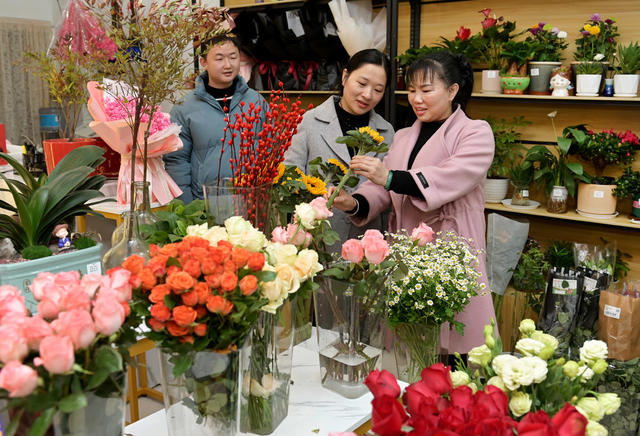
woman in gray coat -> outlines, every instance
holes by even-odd
[[[382,53],[374,49],[367,49],[354,54],[349,60],[342,74],[342,96],[332,96],[315,108],[307,112],[299,126],[297,134],[292,138],[292,144],[285,154],[285,164],[296,165],[307,174],[309,170],[308,163],[319,156],[325,162],[333,157],[348,167],[355,152],[344,144],[336,143],[335,139],[346,134],[350,130],[356,130],[360,127],[369,126],[384,137],[384,142],[391,144],[393,140],[394,128],[373,110],[383,97],[389,75],[389,62]],[[386,215],[376,218],[365,227],[356,227],[344,212],[334,208],[334,215],[331,219],[332,228],[340,234],[341,242],[356,237],[370,228],[386,231]],[[340,251],[341,243],[332,246],[332,250]],[[361,176],[361,183],[366,179]]]

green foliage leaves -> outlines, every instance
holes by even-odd
[[[144,235],[150,235],[146,238],[146,242],[161,245],[176,242],[182,240],[186,235],[186,228],[191,225],[198,225],[208,222],[208,215],[206,211],[204,200],[195,200],[185,206],[181,200],[175,199],[169,203],[166,209],[155,213],[157,220],[153,225],[140,229]]]
[[[521,133],[519,129],[532,123],[521,116],[515,117],[511,120],[488,117],[486,120],[490,125],[494,136],[495,144],[494,158],[488,171],[488,177],[493,177],[504,178],[509,176],[509,172],[511,168],[518,160],[522,158],[525,148],[521,142]]]

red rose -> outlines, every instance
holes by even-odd
[[[421,375],[422,380],[434,391],[439,395],[451,392],[453,387],[450,375],[450,367],[439,362],[439,363],[434,364],[429,367],[422,370]]]
[[[198,260],[194,259],[190,259],[183,263],[183,270],[193,277],[197,279],[201,274],[201,268],[200,263]]]
[[[193,291],[186,292],[180,295],[181,299],[183,303],[184,304],[188,306],[194,306],[199,303],[199,298],[198,294],[195,290],[191,290]]]
[[[455,407],[457,407],[469,412],[471,412],[473,405],[474,401],[474,397],[472,389],[467,386],[460,386],[452,391],[450,395],[451,400],[451,404]]]
[[[488,386],[486,390],[477,392],[474,396],[474,401],[473,416],[482,419],[489,417],[502,417],[508,415],[508,398],[505,393],[495,386]]]
[[[378,370],[373,370],[366,378],[364,383],[370,390],[375,398],[383,396],[388,396],[395,399],[401,394],[401,390],[393,374],[385,370],[380,371]]]
[[[164,284],[154,286],[148,298],[153,303],[157,303],[163,301],[165,296],[170,294],[171,290],[168,285]]]
[[[239,247],[234,247],[232,254],[232,259],[238,269],[239,269],[245,266],[251,252],[243,248]]]
[[[193,329],[194,333],[199,336],[203,336],[206,334],[207,330],[207,325],[205,324],[197,324]]]
[[[251,295],[257,290],[258,286],[258,280],[256,276],[249,274],[244,277],[240,280],[239,285],[242,294],[246,296]]]
[[[137,255],[132,255],[125,260],[122,265],[123,268],[129,271],[133,274],[139,274],[143,267],[146,260],[142,257]]]
[[[509,417],[504,416],[502,417],[489,418],[476,421],[472,421],[466,426],[465,430],[468,434],[472,434],[475,436],[513,436],[513,427],[515,426],[516,422]]]
[[[414,383],[407,387],[403,396],[403,402],[407,407],[407,411],[412,415],[419,412],[422,403],[426,402],[435,406],[440,396],[428,386],[424,381],[421,380]]]
[[[388,396],[382,396],[373,399],[372,404],[372,431],[380,436],[399,436],[404,433],[401,431],[403,423],[407,420],[407,416],[401,403],[396,398]]]
[[[454,431],[458,431],[466,425],[468,418],[468,414],[464,410],[457,407],[449,407],[442,411],[439,416],[439,427],[445,429]]]
[[[192,276],[186,272],[182,271],[179,271],[172,274],[170,273],[167,277],[166,283],[172,290],[180,293],[193,287],[196,282]]]
[[[581,436],[585,434],[586,428],[588,421],[573,405],[566,403],[564,407],[551,419],[551,423],[555,430],[557,430],[559,436]]]
[[[486,30],[492,27],[496,24],[497,20],[494,18],[487,18],[481,22],[482,27]]]
[[[551,425],[551,421],[546,412],[542,410],[538,410],[537,412],[528,412],[517,425],[517,431],[519,436],[552,436],[557,434]]]
[[[183,327],[188,327],[195,322],[197,315],[196,311],[191,307],[183,305],[178,306],[174,307],[172,313],[174,321],[179,325]]]
[[[479,12],[483,14],[486,17],[488,17],[491,11],[491,9],[487,8],[480,10]]]
[[[198,282],[194,287],[194,292],[196,292],[198,298],[197,303],[200,304],[206,304],[208,297],[211,293],[210,289],[208,284],[204,282]]]
[[[140,278],[142,288],[144,291],[148,291],[156,285],[156,277],[153,273],[151,269],[146,267],[143,267],[138,275],[139,280]]]
[[[238,276],[234,273],[229,271],[223,273],[220,278],[220,286],[222,291],[229,292],[235,290],[238,282]]]
[[[249,254],[249,256],[247,260],[247,265],[251,270],[256,271],[260,271],[263,267],[265,262],[265,258],[263,254],[261,253],[253,252]]]
[[[160,332],[160,331],[164,330],[165,324],[166,323],[156,320],[158,319],[152,318],[148,318],[148,323],[152,330],[156,332]]]
[[[463,26],[461,26],[456,33],[456,39],[461,40],[467,40],[470,36],[471,32],[471,28],[466,28]]]
[[[151,307],[150,312],[151,316],[159,321],[163,322],[168,320],[171,316],[171,313],[169,309],[162,300],[158,302]]]
[[[180,326],[176,323],[173,321],[168,321],[165,326],[170,334],[170,335],[175,336],[182,336],[188,334],[190,330],[188,328]]]

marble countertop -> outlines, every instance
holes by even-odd
[[[292,379],[293,383],[290,388],[289,414],[272,434],[274,436],[312,436],[316,435],[326,436],[331,432],[353,431],[370,419],[372,395],[368,393],[356,399],[347,399],[321,386],[319,364],[317,351],[313,350],[313,345],[303,343],[294,348],[293,358]],[[136,436],[168,436],[165,418],[165,413],[163,409],[130,425],[125,428],[125,434]]]

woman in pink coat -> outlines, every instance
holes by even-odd
[[[355,156],[351,162],[351,169],[369,179],[351,196],[343,190],[337,197],[333,205],[350,214],[355,225],[362,225],[391,207],[389,230],[395,232],[403,229],[410,231],[424,221],[436,231],[453,231],[470,239],[477,249],[485,249],[484,180],[493,158],[495,144],[490,126],[485,121],[469,119],[464,111],[473,86],[473,74],[470,64],[464,56],[444,51],[430,54],[413,63],[408,71],[408,99],[417,117],[413,126],[397,131],[389,151],[383,161],[370,156]],[[479,262],[486,293],[473,297],[464,311],[455,318],[465,324],[464,335],[460,335],[446,324],[441,330],[440,345],[442,354],[467,353],[471,348],[484,344],[483,327],[496,317],[487,284],[484,254]]]

